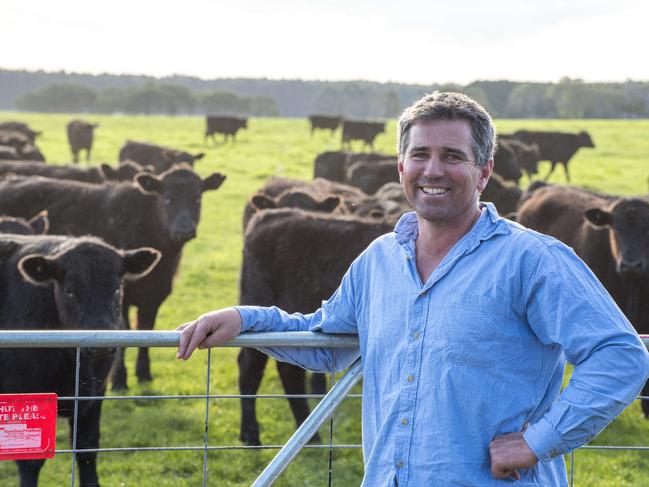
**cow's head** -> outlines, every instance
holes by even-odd
[[[135,182],[145,192],[159,195],[163,214],[167,224],[170,238],[175,242],[181,244],[195,237],[200,216],[202,192],[219,188],[225,179],[225,176],[219,173],[214,173],[203,180],[188,165],[177,165],[159,175],[143,173],[138,174],[135,178]]]
[[[55,255],[31,254],[24,257],[18,262],[18,269],[25,280],[35,285],[44,286],[53,286],[54,297],[60,323],[67,329],[101,329],[116,330],[121,328],[123,279],[137,279],[149,273],[160,259],[160,252],[151,248],[143,248],[126,251],[120,251],[94,238],[73,239]]]
[[[589,134],[585,131],[581,131],[580,133],[579,131],[579,142],[581,147],[585,147],[594,148],[595,146]]]
[[[649,202],[636,198],[620,199],[605,208],[592,208],[585,211],[585,217],[590,224],[599,228],[608,228],[610,233],[610,240],[611,252],[615,259],[618,272],[623,275],[633,277],[646,276],[649,269]]]
[[[149,165],[143,166],[131,160],[123,160],[115,168],[103,162],[100,166],[100,170],[104,177],[108,181],[132,181],[135,175],[141,172],[154,172],[153,167]]]
[[[162,158],[164,162],[168,165],[184,163],[188,164],[193,167],[195,161],[199,160],[203,158],[205,154],[203,153],[198,153],[194,155],[187,152],[182,151],[173,149],[163,149],[161,153]]]

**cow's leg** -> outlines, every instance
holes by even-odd
[[[72,153],[73,157],[73,161],[74,163],[78,163],[79,161],[79,152],[77,151],[73,151]]]
[[[86,150],[86,162],[88,163],[90,162],[91,154],[91,149],[89,148],[87,149]]]
[[[44,464],[45,460],[40,459],[38,460],[21,460],[17,461],[20,479],[20,487],[37,487],[40,470]]]
[[[553,172],[555,168],[557,162],[555,161],[551,161],[551,166],[549,171],[544,178],[544,181],[547,181],[550,176]]]
[[[649,419],[649,400],[645,399],[643,399],[642,401],[641,399],[641,404],[644,415],[646,419]],[[649,396],[649,381],[647,381],[644,386],[641,393],[642,396]]]
[[[567,162],[562,162],[563,166],[564,166],[564,170],[567,182],[569,183],[570,181],[570,177],[568,167],[568,162],[566,161]]]
[[[137,328],[139,331],[144,330],[152,330],[154,327],[155,321],[159,307],[159,304],[147,304],[138,307],[137,318]],[[138,352],[136,366],[136,375],[139,382],[148,381],[152,381],[152,375],[150,369],[150,364],[148,352],[148,348],[144,347],[139,347]]]
[[[103,401],[85,401],[79,409],[79,417],[77,423],[78,428],[76,442],[76,448],[80,450],[91,449],[98,449],[100,431],[99,431],[101,407]],[[96,462],[97,456],[97,452],[85,452],[83,453],[77,453],[76,457],[79,473],[79,484],[83,487],[99,487]],[[74,417],[69,417],[70,431],[70,439],[72,444],[72,440],[74,421]]]
[[[327,391],[327,379],[325,374],[319,373],[312,373],[310,381],[311,387],[311,393],[316,394],[325,394]]]
[[[288,363],[277,361],[277,368],[286,394],[290,394],[301,395],[306,394],[306,373],[304,369]],[[309,415],[310,411],[308,404],[307,399],[303,398],[289,398],[288,400],[298,428]],[[311,441],[320,442],[319,436],[317,433],[312,437]]]
[[[245,395],[255,395],[258,391],[263,375],[266,364],[268,360],[268,356],[254,349],[248,348],[242,348],[237,359],[239,370],[239,386],[240,394]],[[257,446],[261,445],[259,434],[259,427],[256,416],[256,402],[255,398],[241,398],[241,416],[240,439],[244,444]]]
[[[115,357],[111,374],[112,386],[113,391],[125,390],[128,388],[127,381],[127,371],[124,359],[124,348],[121,347],[116,349]],[[130,330],[129,315],[128,317],[130,307],[127,303],[123,303],[122,310],[122,320],[123,329]]]

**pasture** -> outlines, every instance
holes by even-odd
[[[118,116],[81,115],[86,120],[101,125],[95,132],[92,165],[104,161],[114,166],[120,146],[128,139],[148,141],[207,155],[194,166],[203,178],[216,170],[228,176],[219,190],[205,194],[198,237],[186,245],[172,295],[166,300],[158,315],[156,329],[172,329],[208,310],[238,303],[238,277],[242,246],[241,219],[245,200],[272,175],[311,179],[314,157],[325,150],[340,150],[340,130],[332,137],[328,131],[318,131],[311,137],[307,119],[249,119],[248,128],[238,133],[236,142],[203,143],[205,124],[203,117]],[[646,193],[649,170],[649,121],[567,120],[499,120],[498,130],[509,133],[521,128],[571,131],[588,130],[597,146],[593,149],[580,149],[569,163],[573,184],[611,193],[630,195]],[[195,399],[157,401],[140,399],[129,401],[106,401],[102,409],[101,448],[202,445],[205,400]],[[100,478],[104,486],[200,486],[203,452],[100,452],[98,461]],[[205,392],[206,352],[200,352],[187,363],[177,361],[173,349],[152,349],[151,353],[153,382],[139,385],[134,374],[134,349],[126,353],[131,395],[199,394]],[[649,476],[649,452],[580,451],[575,454],[575,486],[596,486],[645,485]],[[278,450],[251,450],[211,451],[208,456],[208,485],[247,486],[255,479]],[[0,120],[19,119],[44,134],[35,141],[51,165],[72,161],[65,133],[66,122],[79,115],[5,113],[0,113]],[[296,428],[286,399],[264,399],[257,402],[263,445],[282,445]],[[649,421],[644,420],[637,401],[592,444],[619,445],[649,445]],[[212,399],[210,403],[209,445],[239,445],[239,399]],[[328,451],[312,449],[303,452],[276,484],[280,486],[327,485]],[[236,349],[217,349],[212,352],[211,394],[238,394]],[[350,398],[334,416],[333,443],[360,444],[360,399]],[[363,473],[361,450],[334,450],[332,486],[358,486]],[[70,455],[62,454],[46,462],[41,474],[41,486],[49,487],[69,485]],[[375,141],[376,152],[395,153],[395,121]],[[259,394],[283,392],[273,362],[269,364]],[[18,477],[13,462],[0,463],[1,485],[17,485]],[[69,449],[67,422],[59,422],[58,449]],[[552,175],[551,182],[565,183],[561,166]],[[540,175],[546,175],[549,163],[540,164]],[[329,430],[320,432],[324,443],[329,440]],[[352,150],[360,150],[361,143],[353,143]]]

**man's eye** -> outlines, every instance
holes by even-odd
[[[459,163],[463,161],[463,158],[461,157],[457,154],[447,154],[445,157],[446,162],[451,164],[455,164]]]
[[[428,156],[426,153],[422,152],[413,152],[415,153],[411,153],[411,158],[416,159],[424,159],[428,157]]]

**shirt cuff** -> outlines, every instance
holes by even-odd
[[[255,323],[254,316],[254,311],[248,307],[244,306],[234,306],[234,309],[238,312],[240,316],[242,321],[241,326],[241,333],[248,331],[253,327]]]
[[[550,422],[546,418],[541,418],[538,422],[532,425],[524,432],[523,437],[530,448],[539,460],[543,462],[548,462],[556,457],[565,453],[561,437],[554,429]]]

